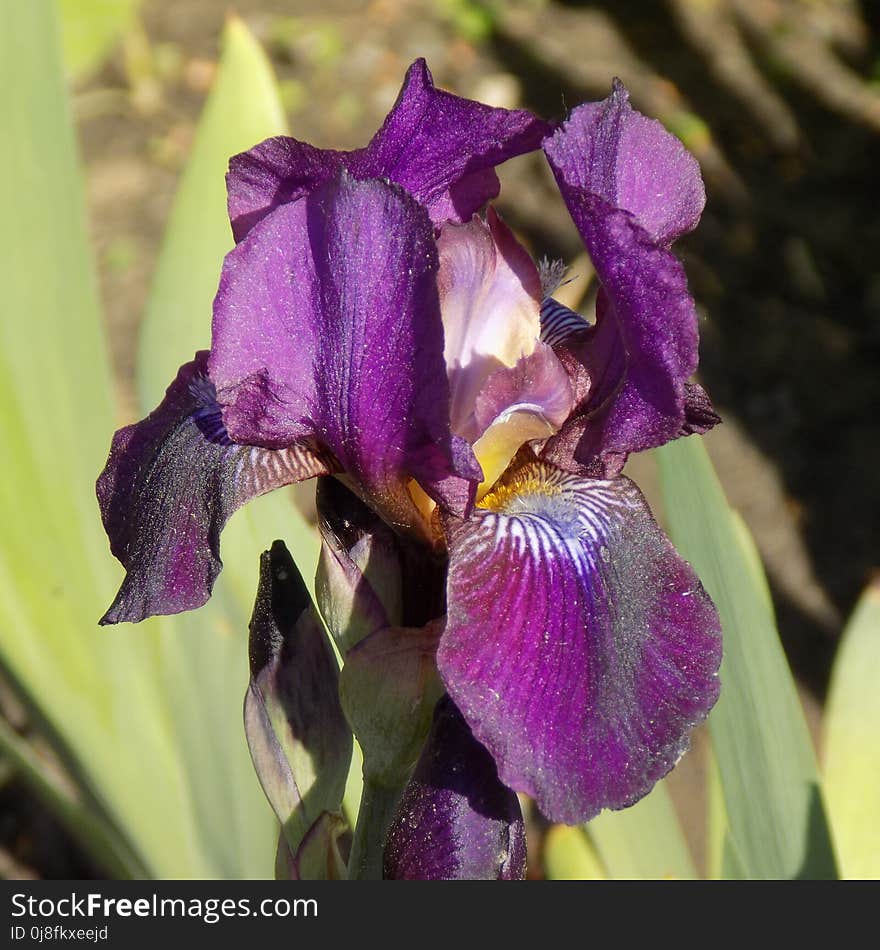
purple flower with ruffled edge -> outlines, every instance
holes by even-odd
[[[658,527],[637,487],[619,473],[628,454],[710,427],[717,419],[704,392],[689,380],[697,365],[697,320],[682,267],[669,249],[675,239],[696,225],[705,199],[697,165],[675,138],[631,108],[620,84],[605,102],[581,106],[556,130],[525,112],[495,109],[438,91],[421,60],[410,69],[400,98],[368,147],[348,153],[319,150],[291,139],[273,139],[232,160],[228,179],[230,214],[238,244],[226,259],[215,304],[211,350],[183,367],[156,412],[117,434],[97,491],[113,550],[128,572],[104,623],[175,612],[203,604],[219,571],[219,532],[231,512],[256,494],[315,475],[337,476],[394,529],[446,554],[446,619],[436,658],[442,682],[474,739],[488,751],[504,786],[531,794],[549,819],[572,823],[633,803],[673,766],[717,697],[721,648],[718,615],[696,576]],[[497,163],[542,146],[601,283],[594,325],[552,301],[531,258],[490,206],[484,217],[476,212],[498,193]]]

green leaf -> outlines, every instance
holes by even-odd
[[[114,823],[114,791],[130,777],[114,767],[114,742],[108,741],[119,701],[118,643],[110,642],[95,627],[102,599],[113,584],[113,570],[94,501],[94,478],[105,457],[113,421],[110,380],[100,326],[95,283],[88,251],[83,192],[61,65],[61,52],[54,4],[47,0],[4,4],[0,8],[0,114],[5,143],[0,153],[0,194],[6,222],[0,242],[4,265],[4,318],[0,323],[0,438],[6,448],[0,490],[3,529],[0,544],[0,662],[28,705],[36,708],[65,757],[82,770],[80,804],[58,811],[75,833],[100,821],[104,832],[93,836],[97,858],[106,862],[108,849],[96,839],[106,838],[119,859],[105,865],[116,873],[143,874],[147,867],[129,839]],[[38,761],[25,773],[45,798],[52,783],[40,785]]]
[[[546,879],[551,880],[604,880],[607,876],[604,867],[589,838],[582,828],[562,825],[552,825],[546,833],[543,845],[543,860]]]
[[[144,318],[139,354],[138,385],[142,406],[151,408],[156,405],[181,364],[191,359],[194,352],[210,346],[212,302],[217,289],[223,257],[234,246],[226,210],[225,174],[230,156],[247,149],[267,137],[286,132],[286,123],[271,67],[263,51],[241,20],[231,17],[224,32],[222,64],[200,120],[191,155],[181,180],[159,257]]]
[[[7,448],[0,488],[4,526],[0,539],[0,663],[60,753],[76,785],[72,790],[59,789],[13,734],[4,731],[2,746],[33,786],[112,874],[166,877],[272,876],[277,825],[260,791],[244,743],[240,700],[248,679],[246,652],[247,620],[255,592],[260,549],[289,525],[297,533],[303,524],[292,505],[260,498],[246,518],[235,517],[223,540],[233,566],[224,573],[217,602],[205,610],[173,618],[155,619],[137,627],[99,628],[96,621],[118,586],[121,571],[109,552],[95,501],[94,480],[103,465],[115,425],[112,391],[87,240],[82,188],[63,77],[55,4],[49,0],[0,5],[0,114],[5,140],[0,155],[0,198],[7,219],[3,234],[5,318],[0,322],[0,437]],[[277,101],[262,54],[239,22],[232,22],[212,104],[213,119],[256,139],[279,130]],[[206,251],[223,214],[222,181],[226,154],[211,159],[218,176],[217,205],[204,209],[203,231],[189,226],[190,259]],[[210,325],[210,289],[205,287],[198,318]],[[201,209],[191,200],[186,204],[197,219]],[[259,543],[252,540],[253,524],[259,525]],[[191,349],[172,359],[189,360]],[[267,120],[256,130],[255,114]]]
[[[707,876],[711,881],[722,878],[726,842],[729,838],[729,829],[724,799],[724,793],[716,758],[710,749],[709,760],[706,771],[707,776],[706,783],[707,808],[706,821],[706,854]]]
[[[616,879],[695,879],[697,874],[665,782],[661,780],[647,796],[632,806],[620,811],[605,811],[585,826],[609,877]]]
[[[824,772],[826,796],[843,876],[853,879],[880,879],[880,695],[880,587],[876,582],[863,595],[844,632],[834,665],[826,710]]]
[[[140,0],[56,0],[60,11],[64,61],[67,71],[76,77],[89,73],[101,66],[122,34],[134,23]]]
[[[725,655],[721,673],[721,698],[708,719],[730,828],[731,848],[743,873],[750,878],[835,877],[836,871],[814,752],[794,683],[780,643],[760,559],[745,526],[729,507],[701,439],[692,436],[656,449],[670,535],[678,550],[691,562],[717,606],[723,626]]]

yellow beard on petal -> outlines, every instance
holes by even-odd
[[[550,497],[561,496],[563,488],[552,479],[547,477],[547,467],[541,463],[531,463],[518,470],[514,476],[496,486],[479,501],[479,507],[493,511],[505,512],[512,502],[528,495]]]

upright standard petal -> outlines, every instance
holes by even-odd
[[[719,617],[692,568],[680,558],[653,519],[638,489],[624,477],[607,480],[578,478],[541,463],[529,463],[507,476],[466,522],[450,516],[445,520],[450,556],[447,624],[438,653],[438,666],[445,686],[479,741],[491,752],[503,783],[533,796],[548,819],[569,823],[587,821],[605,807],[619,809],[635,802],[669,771],[685,751],[691,729],[704,718],[718,696],[721,649]]]
[[[443,334],[436,283],[437,259],[432,226],[424,209],[398,187],[377,181],[355,182],[345,171],[310,195],[276,210],[227,256],[215,304],[210,367],[229,434],[236,441],[278,448],[311,437],[333,454],[359,493],[391,523],[408,527],[421,522],[406,485],[414,477],[434,499],[466,511],[481,473],[470,452],[453,442],[448,423],[449,388],[443,358]]]
[[[525,110],[508,110],[489,106],[436,89],[426,62],[419,58],[409,69],[397,101],[383,126],[351,167],[357,175],[382,175],[402,185],[428,208],[433,221],[438,224],[447,220],[466,221],[484,204],[498,195],[500,188],[494,167],[513,157],[539,148],[542,140],[551,130],[549,125]]]
[[[583,238],[601,284],[595,326],[573,334],[560,343],[560,349],[571,349],[590,377],[589,395],[574,415],[569,427],[547,449],[547,458],[568,468],[594,471],[597,456],[617,457],[661,444],[678,436],[685,423],[685,385],[698,363],[698,319],[682,265],[667,249],[674,239],[695,226],[706,200],[697,164],[678,141],[658,124],[631,109],[626,91],[618,84],[605,102],[578,107],[560,129],[544,143],[544,149],[571,215]]]
[[[148,417],[115,433],[107,465],[97,481],[97,496],[112,552],[127,570],[118,595],[100,623],[136,622],[156,614],[172,614],[201,606],[207,601],[222,564],[219,554],[220,531],[232,513],[246,501],[277,487],[336,470],[332,456],[304,438],[275,450],[233,443],[223,424],[213,384],[207,373],[208,352],[200,351],[192,362],[183,366],[157,409]]]
[[[525,877],[526,849],[524,825],[518,801],[514,793],[499,782],[495,765],[486,749],[476,741],[455,705],[446,697],[437,704],[431,732],[414,774],[403,795],[389,831],[384,854],[384,878],[403,880],[516,880]]]
[[[551,127],[526,111],[495,108],[436,89],[424,59],[419,59],[410,66],[398,99],[384,123],[367,147],[349,152],[322,150],[288,137],[275,137],[232,159],[227,177],[229,213],[236,241],[240,241],[256,223],[280,205],[306,195],[345,166],[357,179],[384,178],[401,185],[427,208],[435,225],[451,221],[467,221],[481,206],[498,195],[500,186],[493,167],[515,156],[538,148]]]
[[[698,163],[677,138],[665,130],[661,123],[634,111],[629,102],[629,93],[617,79],[611,95],[602,102],[585,104],[577,107],[556,134],[543,145],[566,201],[571,189],[582,190],[603,199],[608,205],[628,211],[654,244],[668,247],[683,234],[696,227],[705,204],[705,192]]]
[[[565,454],[558,450],[567,442],[574,443],[573,459],[580,466],[589,466],[598,458],[645,450],[677,438],[685,423],[685,397],[687,381],[698,366],[698,328],[696,310],[688,289],[684,269],[672,253],[649,243],[644,234],[626,213],[610,208],[597,198],[584,194],[570,204],[603,285],[598,293],[595,325],[566,338],[556,351],[568,364],[577,364],[589,380],[586,399],[577,407],[569,422],[570,432],[563,431],[547,449],[547,459],[568,468]]]

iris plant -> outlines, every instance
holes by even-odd
[[[572,824],[634,803],[674,766],[718,695],[721,652],[719,617],[698,579],[658,527],[637,487],[621,473],[628,455],[710,427],[718,420],[704,391],[690,380],[699,358],[697,318],[683,268],[670,246],[698,223],[705,195],[697,163],[663,127],[633,110],[619,82],[605,101],[580,105],[558,126],[525,112],[492,108],[436,89],[424,61],[415,62],[383,126],[365,148],[349,152],[321,150],[287,137],[272,138],[231,160],[227,183],[235,247],[226,257],[214,306],[211,348],[184,366],[151,416],[118,432],[97,488],[104,524],[126,577],[102,623],[116,623],[196,608],[205,603],[220,569],[219,532],[234,510],[260,493],[318,475],[323,552],[317,587],[322,614],[346,660],[341,675],[325,673],[326,704],[315,698],[312,720],[362,740],[366,775],[388,780],[384,807],[370,809],[367,788],[351,862],[375,869],[376,851],[388,877],[519,877],[524,871],[525,847],[516,792],[528,793],[548,819]],[[535,263],[490,203],[501,190],[494,167],[514,156],[542,148],[599,279],[595,318],[590,321],[553,300],[562,269]],[[301,634],[304,603],[266,635],[266,592],[251,635],[276,644]],[[288,691],[317,673],[296,672]]]

